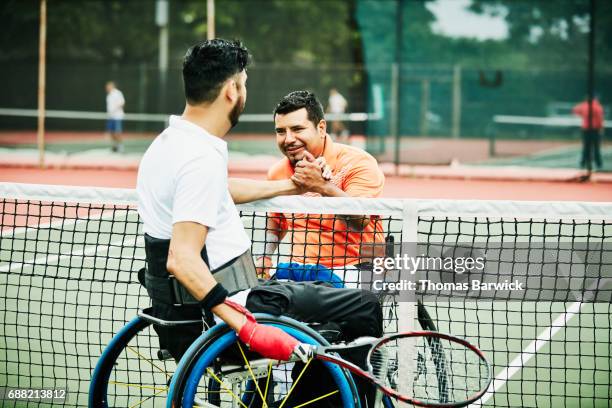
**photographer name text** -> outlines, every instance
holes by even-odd
[[[459,282],[455,283],[447,282],[436,282],[429,280],[419,280],[415,281],[407,280],[402,280],[395,282],[388,282],[381,280],[374,280],[372,283],[372,289],[379,291],[467,291],[471,290],[490,291],[520,291],[524,290],[524,282],[506,280],[502,282],[483,282],[479,280],[472,280],[469,282]]]

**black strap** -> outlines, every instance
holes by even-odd
[[[166,268],[170,243],[170,239],[158,239],[145,234],[145,248],[147,263],[147,267],[141,280],[151,298],[157,301],[176,306],[191,305],[201,305],[173,275],[169,274]],[[226,284],[233,293],[253,286],[257,283],[251,254],[249,250],[242,255],[230,260],[220,267],[211,271],[213,276]],[[244,279],[236,279],[227,268],[233,267],[241,272],[250,266],[253,271],[253,279],[249,282],[248,275],[244,274]],[[220,301],[207,308],[210,309],[223,301],[229,293],[223,286],[219,286],[222,290],[221,294],[226,293]],[[209,265],[205,246],[201,252],[201,256],[206,265]],[[139,271],[139,281],[142,275]]]
[[[228,291],[218,282],[207,294],[199,303],[204,311],[210,311],[214,307],[224,302],[228,295]]]

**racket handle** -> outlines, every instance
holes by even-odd
[[[301,343],[296,345],[292,353],[292,357],[296,358],[300,360],[305,363],[314,356],[315,351],[315,347],[309,344]]]

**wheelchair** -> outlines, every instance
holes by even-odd
[[[155,350],[156,336],[151,329],[154,324],[168,327],[197,323],[193,320],[177,321],[164,321],[151,316],[150,309],[144,309],[115,335],[102,354],[92,375],[89,396],[89,407],[121,407],[160,406],[164,399],[168,407],[288,407],[307,406],[331,397],[340,402],[339,407],[360,408],[359,395],[354,380],[349,372],[331,363],[322,363],[333,380],[332,390],[295,405],[283,405],[296,391],[301,376],[308,368],[307,364],[300,371],[296,379],[292,380],[292,368],[296,362],[282,362],[265,359],[251,352],[238,342],[235,332],[224,324],[218,324],[204,332],[189,348],[177,365],[165,350]],[[255,314],[258,322],[280,328],[303,343],[329,345],[328,341],[316,330],[293,319],[262,314]]]
[[[308,406],[333,397],[334,406],[349,408],[358,408],[362,406],[355,380],[349,372],[331,363],[321,363],[333,381],[329,389],[305,401],[291,401],[292,405],[283,405],[295,394],[303,373],[308,369],[307,365],[297,371],[294,362],[280,362],[262,358],[241,345],[234,331],[224,324],[218,324],[204,331],[188,349],[177,364],[167,351],[159,349],[157,336],[152,329],[153,325],[171,327],[202,322],[200,320],[166,321],[152,316],[149,309],[144,309],[115,335],[100,357],[92,375],[89,393],[89,407],[131,407],[160,406],[165,402],[167,407],[286,407],[296,408]],[[258,322],[280,328],[301,342],[311,344],[330,345],[325,337],[312,327],[290,318],[255,313]],[[423,330],[436,330],[435,325],[424,306],[418,302],[418,320]],[[377,407],[393,408],[395,404],[388,398],[378,394],[375,400]]]

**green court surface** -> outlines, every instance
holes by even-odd
[[[103,150],[107,150],[111,155],[111,142],[101,135],[98,137],[89,137],[78,140],[53,141],[45,143],[45,150],[51,153],[80,154],[94,150],[98,151]],[[280,157],[281,154],[278,149],[273,134],[268,137],[244,138],[227,138],[228,148],[230,151],[256,155],[259,154],[276,155]],[[144,154],[154,137],[128,137],[123,140],[124,149],[124,153],[131,154]],[[14,148],[35,150],[39,147],[34,143],[14,144],[2,144],[0,141],[0,146],[7,149]]]
[[[484,166],[505,166],[579,169],[582,149],[578,140],[554,139],[499,140],[496,144],[497,156],[490,157],[488,140],[483,138],[471,138],[451,139],[419,137],[401,137],[401,163],[447,165],[455,161],[465,164]],[[121,157],[121,154],[111,153],[111,141],[101,134],[85,134],[80,138],[76,136],[61,138],[61,134],[56,135],[52,134],[44,147],[50,153],[87,156],[95,153],[96,157]],[[226,139],[230,152],[248,155],[262,155],[282,157],[273,134],[265,134],[243,135],[229,135]],[[123,154],[137,156],[144,153],[156,135],[136,134],[125,134]],[[394,150],[395,142],[390,138],[385,138],[385,146],[381,152],[374,136],[364,142],[380,162],[391,162],[395,160]],[[16,136],[8,134],[0,135],[0,148],[10,152],[17,149],[35,152],[37,148],[34,137],[29,137],[29,143],[16,143]],[[603,145],[601,150],[603,166],[597,170],[612,171],[612,146],[608,143]]]
[[[120,206],[58,205],[48,209],[33,202],[27,207],[4,201],[3,228],[0,244],[0,290],[3,299],[0,311],[0,384],[5,386],[68,388],[68,398],[64,406],[86,406],[90,378],[98,358],[113,335],[135,316],[138,309],[148,306],[149,299],[137,280],[137,272],[144,264],[144,254],[138,217],[135,210]],[[466,338],[481,348],[493,364],[496,390],[483,398],[484,406],[515,407],[605,407],[612,396],[612,309],[610,303],[491,301],[457,302],[441,299],[424,303],[439,330]],[[159,347],[155,335],[150,331],[139,336],[135,347],[142,355],[128,352],[118,361],[116,383],[110,388],[115,406],[160,406],[169,375],[174,369],[174,363],[157,361],[154,356]],[[506,222],[484,220],[476,227],[443,218],[439,219],[424,218],[419,221],[419,242],[431,242],[455,239],[466,242],[468,231],[481,238],[484,230],[489,237],[510,236],[552,236],[546,225],[520,224],[512,217]],[[611,240],[610,224],[576,224],[569,220],[555,229],[557,236],[589,238],[593,235]],[[245,227],[254,243],[253,254],[262,253],[264,247],[266,206],[257,211],[242,211]],[[132,383],[153,384],[161,393],[156,397],[148,390],[135,397],[129,392]],[[402,223],[400,219],[389,219],[388,233],[399,235]],[[15,223],[12,219],[25,218],[27,228],[5,228]],[[289,240],[280,247],[281,261],[291,252]],[[389,332],[397,331],[397,321],[386,326]],[[602,262],[611,265],[607,257]]]
[[[457,304],[433,305],[427,308],[436,310],[439,331],[454,333],[460,333],[483,349],[496,368],[494,372],[496,391],[482,399],[484,406],[543,407],[603,407],[607,406],[612,390],[612,365],[609,358],[610,352],[612,320],[609,304],[590,303],[581,305],[580,312],[567,316],[567,308],[572,305],[559,302],[499,302],[491,303],[481,302],[477,305]],[[552,327],[558,330],[549,338],[544,337],[537,345],[532,344],[533,339],[548,333]],[[563,326],[553,326],[555,319],[570,317]],[[503,374],[509,365],[514,368],[509,376]]]

